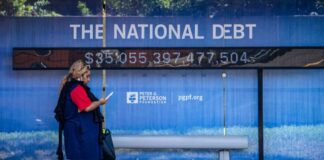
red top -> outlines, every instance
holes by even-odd
[[[82,86],[78,85],[77,84],[77,88],[76,86],[72,91],[70,95],[73,103],[78,107],[79,111],[83,111],[86,108],[92,103],[85,90]]]

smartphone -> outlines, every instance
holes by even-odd
[[[114,92],[109,92],[111,93],[107,95],[105,99],[106,100],[107,100],[112,96]]]

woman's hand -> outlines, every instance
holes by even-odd
[[[100,98],[99,103],[100,101],[100,105],[106,104],[105,103],[109,100],[107,100],[104,98]]]
[[[88,112],[91,111],[92,111],[97,108],[101,105],[105,104],[105,103],[108,101],[104,99],[106,98],[101,98],[97,101],[92,102],[89,106],[84,109],[84,111]]]

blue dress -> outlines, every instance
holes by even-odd
[[[72,85],[71,89],[69,90],[66,98],[66,102],[64,114],[65,121],[64,126],[64,135],[65,151],[67,159],[74,160],[97,160],[102,159],[102,152],[101,147],[99,144],[99,123],[94,122],[94,116],[93,112],[78,112],[78,108],[73,102],[70,95],[71,91],[78,85]]]

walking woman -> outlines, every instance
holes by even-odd
[[[56,113],[55,117],[60,123],[60,140],[57,155],[58,153],[59,159],[63,159],[62,148],[62,129],[64,132],[64,138],[66,158],[72,160],[98,160],[103,158],[101,146],[99,142],[101,134],[101,123],[104,121],[99,109],[99,106],[105,104],[106,100],[102,98],[98,100],[92,93],[87,85],[90,81],[90,75],[91,73],[89,68],[81,59],[72,64],[68,73],[61,82],[61,91],[59,100],[55,112]]]

